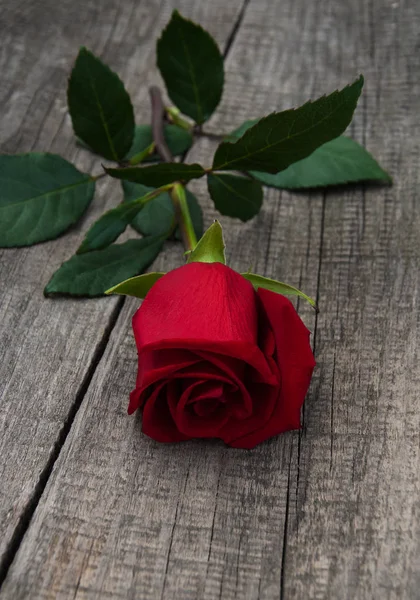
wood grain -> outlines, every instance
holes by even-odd
[[[298,457],[299,471],[295,502],[291,506],[286,548],[284,597],[416,599],[420,593],[420,425],[418,344],[420,335],[419,310],[420,211],[417,196],[420,181],[418,64],[413,44],[420,27],[420,7],[414,3],[360,2],[357,7],[332,5],[332,19],[350,23],[356,9],[359,23],[358,41],[355,59],[367,82],[363,105],[363,118],[355,121],[354,136],[381,158],[394,177],[394,188],[363,188],[343,195],[333,192],[325,197],[320,270],[319,302],[322,309],[317,323],[315,340],[319,366],[314,384],[314,391],[305,406],[305,428]]]
[[[136,356],[129,323],[137,302],[127,300],[115,325],[0,594],[2,599],[53,599],[152,598],[273,600],[279,598],[416,599],[420,588],[419,469],[418,341],[419,337],[419,213],[416,202],[419,174],[419,88],[415,48],[420,22],[420,8],[415,1],[317,2],[250,0],[227,57],[227,85],[221,109],[207,126],[209,131],[229,130],[245,119],[295,104],[345,84],[363,71],[368,84],[351,131],[395,176],[394,188],[368,188],[294,195],[267,190],[263,211],[247,225],[222,218],[228,242],[228,262],[237,270],[252,264],[257,272],[286,280],[318,298],[322,310],[316,320],[309,306],[298,307],[308,326],[314,330],[318,367],[304,413],[304,430],[271,440],[251,451],[232,450],[215,441],[162,446],[141,435],[139,419],[125,416],[128,394],[134,384]],[[215,144],[203,138],[189,158],[208,161]],[[181,263],[177,249],[170,247],[155,267],[165,270]],[[208,224],[215,215],[200,181],[191,186],[201,198]],[[222,5],[208,15],[227,21]],[[116,62],[125,59],[115,51]]]
[[[43,288],[59,265],[74,253],[89,225],[106,209],[118,203],[122,197],[118,182],[100,180],[93,205],[84,219],[60,240],[25,249],[6,249],[0,253],[0,417],[0,566],[0,578],[43,487],[106,343],[122,304],[115,298],[92,300],[47,300],[42,297]],[[173,3],[147,2],[118,2],[114,0],[79,2],[56,2],[45,0],[11,4],[0,1],[0,29],[2,33],[0,109],[0,139],[2,152],[52,151],[74,161],[82,171],[101,173],[101,161],[76,148],[66,105],[66,85],[71,66],[80,45],[86,44],[122,76],[132,97],[138,122],[150,120],[148,85],[156,81],[155,56],[155,40],[172,13]],[[205,23],[222,46],[226,44],[242,4],[236,0],[220,11],[217,5],[209,6],[188,1],[176,3],[185,14]]]
[[[136,303],[131,301],[124,308],[102,361],[60,456],[44,497],[50,500],[40,505],[16,564],[24,564],[25,576],[12,568],[3,590],[4,596],[25,597],[29,592],[38,598],[95,597],[170,598],[225,597],[237,594],[256,594],[279,588],[290,457],[293,434],[276,439],[252,453],[226,450],[221,444],[199,443],[172,448],[155,444],[140,434],[138,420],[128,419],[125,413],[128,394],[133,384],[135,369],[135,350],[129,325]],[[319,248],[321,195],[304,195],[298,198],[272,190],[267,192],[264,211],[252,223],[244,224],[226,219],[222,220],[229,241],[228,256],[231,266],[241,269],[253,264],[258,272],[270,274],[304,287],[310,293],[315,293]],[[191,159],[209,160],[216,145],[203,139]],[[216,215],[201,184],[194,187],[202,199],[208,223]],[[157,268],[170,268],[180,263],[180,255],[170,251]],[[313,311],[308,307],[305,314],[313,325]],[[302,92],[302,100],[312,92],[309,87]],[[29,548],[36,544],[36,556]],[[31,567],[26,560],[32,554]],[[230,128],[230,118],[224,126]]]

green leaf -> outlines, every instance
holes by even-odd
[[[143,271],[153,262],[161,250],[165,239],[160,236],[127,241],[123,244],[116,244],[109,246],[103,250],[94,251],[86,254],[74,255],[55,272],[44,291],[45,296],[50,296],[59,294],[94,297],[102,295],[110,288],[118,283]]]
[[[182,181],[186,182],[194,179],[203,177],[206,172],[199,164],[167,163],[162,163],[145,167],[111,168],[105,169],[108,174],[115,178],[142,184],[151,187],[159,187],[177,181]]]
[[[131,222],[131,226],[137,231],[143,235],[147,236],[154,235],[163,235],[170,229],[174,216],[174,211],[171,199],[168,192],[164,192],[152,201],[145,205],[140,213],[139,212]],[[155,188],[133,183],[128,181],[122,181],[122,185],[124,193],[124,203],[130,202],[154,190]]]
[[[291,164],[308,156],[318,147],[342,134],[350,122],[363,86],[363,78],[361,75],[358,80],[340,91],[336,91],[313,102],[309,102],[298,108],[272,114],[258,121],[254,126],[247,130],[236,143],[222,142],[217,149],[213,161],[213,170],[257,170],[272,173],[276,173],[287,168]]]
[[[117,294],[126,295],[144,299],[146,295],[151,288],[159,279],[165,275],[165,273],[159,272],[152,272],[130,278],[105,291],[106,295]]]
[[[263,192],[262,187],[259,183],[248,178],[227,174],[209,174],[207,179],[209,192],[217,210],[224,215],[240,219],[245,222],[255,216],[259,211],[261,207],[263,199]]]
[[[204,262],[208,263],[219,262],[226,265],[225,250],[225,246],[221,224],[216,220],[206,231],[199,241],[194,249],[187,254],[187,262]]]
[[[317,149],[308,157],[291,165],[285,170],[275,175],[256,171],[250,172],[253,176],[266,185],[279,188],[287,189],[310,188],[322,186],[335,185],[364,181],[377,181],[392,182],[391,177],[379,165],[368,151],[356,142],[348,137],[340,136]]]
[[[129,96],[117,74],[113,71],[83,46],[80,50],[69,80],[68,91],[68,104],[75,134],[95,152],[111,160],[119,161],[126,155],[132,145],[135,126],[133,108]]]
[[[88,231],[82,243],[78,249],[76,254],[81,254],[95,250],[99,250],[112,244],[126,228],[141,209],[142,205],[136,204],[127,206],[121,205],[103,214],[92,226]]]
[[[191,133],[176,125],[171,124],[164,126],[164,136],[168,146],[173,156],[181,155],[189,149],[194,141]],[[135,130],[133,143],[125,159],[127,160],[145,150],[153,141],[152,129],[150,125],[136,125]],[[145,161],[160,161],[160,156],[156,153],[152,153]]]
[[[93,225],[89,230],[77,252],[79,254],[104,248],[108,246],[119,237],[119,236],[133,220],[146,204],[150,202],[162,192],[158,189],[152,189],[148,192],[145,192],[143,195],[132,200],[124,203],[104,213]],[[161,232],[164,234],[168,234],[168,230]],[[171,229],[169,224],[167,229]]]
[[[224,69],[223,58],[213,38],[203,29],[198,25],[182,17],[178,11],[174,11],[171,20],[167,26],[157,44],[157,65],[165,82],[169,97],[182,112],[192,118],[197,124],[201,124],[209,118],[219,103],[223,92],[224,76]]]
[[[233,143],[237,141],[245,132],[259,122],[260,119],[251,119],[253,120],[248,120],[244,122],[238,127],[229,134],[225,136],[224,141]]]
[[[169,194],[165,192],[150,202],[146,204],[140,213],[131,221],[131,226],[140,233],[147,236],[152,235],[164,235],[170,228],[175,216],[173,204]],[[186,197],[192,220],[197,238],[200,238],[203,232],[203,219],[202,210],[196,198],[190,191],[186,189]],[[124,202],[130,201],[154,190],[154,188],[126,181],[122,181],[122,185],[124,192]],[[177,239],[181,238],[178,228],[175,235]]]
[[[0,247],[25,246],[56,238],[79,220],[92,200],[96,184],[89,175],[80,172],[70,163],[59,156],[45,153],[30,153],[12,156],[6,155],[0,156]]]
[[[316,304],[314,300],[296,288],[287,284],[252,273],[242,273],[243,277],[252,283],[255,289],[262,288],[284,295],[291,295],[301,297],[310,303],[312,307],[316,308]]]

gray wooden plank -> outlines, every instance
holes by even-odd
[[[363,119],[356,119],[355,136],[382,157],[394,176],[394,188],[365,188],[345,194],[329,193],[326,198],[320,272],[319,300],[321,308],[316,331],[316,350],[319,366],[314,384],[314,393],[305,405],[305,430],[301,442],[296,503],[291,506],[285,562],[284,598],[415,599],[420,595],[420,426],[418,341],[420,333],[419,312],[420,211],[417,197],[420,181],[420,146],[418,61],[414,48],[420,28],[420,6],[417,2],[391,3],[370,1],[345,6],[332,4],[331,19],[346,21],[353,38],[358,41],[355,60],[367,78]]]
[[[136,360],[129,321],[137,303],[131,302],[125,305],[106,352],[64,447],[43,498],[2,592],[5,597],[23,598],[30,593],[39,598],[100,598],[109,597],[152,598],[277,597],[280,588],[281,566],[292,444],[297,442],[296,433],[280,437],[251,452],[227,450],[220,444],[207,442],[172,447],[160,446],[140,435],[138,420],[126,419],[125,410],[128,394],[133,384]],[[271,190],[267,192],[264,209],[255,221],[245,225],[224,218],[230,264],[239,269],[253,264],[257,271],[288,280],[314,294],[316,289],[320,234],[322,196],[317,194],[296,197]],[[209,159],[215,144],[202,139],[192,158]],[[201,184],[194,186],[206,208],[207,223],[216,215]],[[239,31],[230,56],[245,52],[247,40]],[[170,251],[157,268],[170,268],[180,263],[181,258]],[[251,71],[257,87],[261,72],[259,63],[254,69],[252,56],[244,68]],[[300,92],[302,102],[312,91],[313,81],[309,80]],[[309,325],[314,324],[314,314],[308,307],[302,311]],[[223,124],[226,129],[234,125],[235,110]],[[305,65],[296,61],[296,69]]]
[[[48,484],[46,490],[0,595],[6,598],[85,598],[214,598],[253,597],[278,589],[279,584],[291,447],[294,433],[274,439],[251,452],[226,449],[222,443],[207,441],[176,445],[160,445],[141,435],[139,418],[128,418],[126,414],[127,400],[135,379],[136,357],[130,321],[138,302],[130,300],[125,305]],[[314,215],[311,200],[320,207],[321,197],[295,199],[271,190],[266,199],[266,206],[255,222],[244,225],[225,218],[221,219],[227,235],[229,263],[238,269],[253,263],[260,273],[266,268],[278,276],[294,273],[290,280],[297,285],[302,268],[317,271],[320,224]],[[296,229],[305,224],[302,238],[308,252],[297,264],[296,253],[286,253],[290,230],[274,229],[272,225],[291,216]],[[156,269],[175,267],[182,261],[180,246],[168,248],[166,255],[157,261]],[[203,159],[213,151],[215,143],[202,139],[193,157]],[[195,187],[206,210],[207,225],[215,214],[201,185]],[[314,312],[310,309],[305,312],[308,324],[313,324]],[[276,240],[276,245],[270,246],[270,235]]]
[[[418,90],[411,51],[419,16],[414,2],[356,6],[352,3],[251,2],[229,56],[229,78],[221,116],[213,119],[210,130],[230,128],[246,118],[282,105],[286,106],[350,80],[361,69],[367,74],[368,88],[364,108],[358,114],[352,131],[387,165],[392,164],[400,174],[393,190],[373,189],[336,194],[293,196],[270,191],[262,213],[246,226],[223,220],[231,245],[231,265],[238,268],[251,261],[260,272],[288,279],[314,295],[318,280],[322,312],[318,320],[316,344],[319,367],[305,412],[304,434],[289,434],[270,441],[251,452],[233,451],[207,441],[168,447],[156,444],[140,435],[138,420],[125,417],[126,397],[132,386],[136,359],[129,322],[136,303],[126,304],[68,438],[2,592],[5,598],[266,598],[415,598],[417,592],[418,520],[418,408],[415,404],[418,276],[416,271],[418,219],[414,204],[418,148],[415,138]],[[158,267],[171,268],[178,260],[170,249]],[[209,155],[208,141],[202,141],[195,157]],[[309,325],[313,316],[304,308],[303,314]],[[205,205],[209,203],[202,188],[198,188]]]
[[[59,240],[24,249],[7,249],[0,252],[0,370],[0,557],[6,566],[17,539],[43,486],[72,418],[103,350],[122,303],[116,299],[80,300],[44,300],[42,290],[56,268],[76,250],[87,228],[104,210],[120,201],[121,194],[118,182],[100,180],[98,184],[99,191],[89,212],[79,225]],[[148,85],[158,80],[155,65],[155,42],[162,28],[169,19],[175,3],[139,2],[50,2],[45,0],[20,4],[0,3],[0,28],[2,32],[2,51],[0,55],[0,69],[2,73],[0,137],[2,152],[53,151],[73,160],[79,168],[88,172],[101,173],[100,160],[92,159],[86,151],[76,149],[66,108],[66,81],[79,45],[86,44],[121,74],[133,99],[137,120],[149,120]],[[241,8],[241,0],[233,1],[221,11],[216,4],[211,6],[186,0],[175,4],[187,15],[206,24],[223,47]]]

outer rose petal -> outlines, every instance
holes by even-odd
[[[257,297],[251,284],[233,270],[219,263],[190,263],[168,273],[154,284],[133,319],[133,327],[139,353],[149,345],[162,347],[162,341],[171,341],[194,340],[198,342],[212,342],[213,345],[230,343],[256,345],[258,320]]]
[[[243,437],[230,441],[229,445],[239,448],[251,448],[268,438],[288,430],[300,428],[300,410],[309,386],[315,362],[309,342],[310,333],[301,320],[291,302],[283,296],[267,290],[260,288],[258,294],[275,336],[276,346],[276,359],[281,375],[281,391],[270,420],[261,428]]]
[[[149,373],[149,365],[143,365],[142,356],[153,356],[153,351],[157,350],[161,353],[172,351],[171,360],[165,364],[166,376],[178,369],[178,363],[184,363],[187,350],[213,352],[241,360],[251,365],[265,382],[275,384],[276,378],[258,344],[258,298],[251,284],[233,270],[219,263],[191,263],[170,272],[155,283],[133,318],[133,328],[139,355],[139,370],[136,389],[131,396],[130,413],[141,405],[141,389],[159,379],[157,367],[152,366],[153,373]],[[179,351],[179,361],[175,355]]]

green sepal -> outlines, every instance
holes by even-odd
[[[117,294],[131,296],[144,299],[146,295],[154,284],[162,277],[166,274],[165,273],[159,272],[152,272],[130,278],[105,291],[105,295]]]
[[[252,283],[255,289],[262,288],[284,295],[291,295],[300,297],[308,301],[311,306],[317,311],[316,302],[311,298],[298,289],[288,284],[264,277],[260,275],[247,272],[242,274],[243,277]]]
[[[225,246],[221,224],[216,220],[206,231],[193,250],[187,253],[187,262],[204,262],[209,263],[218,262],[226,265],[225,250]]]

